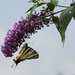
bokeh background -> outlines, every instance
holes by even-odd
[[[67,75],[75,75],[75,22],[73,18],[69,25],[66,31],[66,37],[64,46],[63,48],[63,44],[62,44],[60,35],[56,28],[54,24],[50,25],[50,27],[46,27],[46,25],[42,30],[38,30],[38,33],[32,35],[31,38],[26,40],[29,44],[29,46],[33,48],[38,52],[40,57],[38,58],[40,59],[27,60],[20,63],[18,65],[15,69],[14,71],[14,66],[12,69],[11,67],[13,63],[13,59],[17,56],[20,49],[15,53],[13,57],[6,58],[1,51],[0,49],[0,74],[5,75],[60,75],[58,74]],[[14,23],[19,21],[21,16],[25,17],[24,18],[28,15],[24,13],[34,4],[32,3],[28,3],[29,0],[0,0],[0,48],[1,50],[1,45],[3,45],[4,41],[4,39],[8,30],[13,28]],[[59,0],[59,5],[62,5],[69,6],[72,1],[73,0]],[[42,8],[43,7],[41,7],[40,7],[36,9],[38,13]],[[56,8],[55,11],[61,10],[63,8],[59,7],[61,8]],[[48,1],[50,0],[46,0],[44,1]],[[57,15],[59,15],[58,13]]]

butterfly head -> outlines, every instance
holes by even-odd
[[[16,66],[15,67],[19,64],[17,63],[20,63],[20,61],[16,56],[16,58],[12,60],[15,62]],[[14,65],[14,64],[10,67],[12,68]]]
[[[17,67],[18,63],[20,63],[20,61],[17,56],[16,58],[12,60],[15,62],[15,63]]]

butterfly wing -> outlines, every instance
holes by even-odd
[[[23,53],[24,49],[25,51],[28,44],[27,43],[25,44],[24,45],[20,51],[19,54]]]
[[[39,55],[35,50],[28,46],[24,49],[26,50],[20,51],[22,52],[20,58],[19,57],[20,60],[31,59],[36,59],[40,56]]]
[[[35,59],[39,58],[39,54],[33,49],[26,44],[25,44],[20,51],[18,56],[14,59],[13,60],[16,64],[16,65],[20,62],[27,59]]]

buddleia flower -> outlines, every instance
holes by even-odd
[[[5,57],[12,57],[13,56],[13,52],[14,53],[18,50],[18,46],[19,48],[24,41],[25,43],[25,41],[28,37],[29,39],[31,35],[37,33],[37,29],[38,30],[44,27],[45,23],[47,25],[50,21],[50,19],[45,18],[48,16],[49,12],[48,8],[41,10],[40,13],[36,13],[36,10],[34,14],[33,13],[29,19],[29,15],[28,14],[25,20],[22,16],[21,19],[21,20],[14,24],[12,29],[10,31],[9,29],[5,38],[4,45],[1,46],[1,50]]]

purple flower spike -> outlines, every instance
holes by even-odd
[[[7,36],[6,35],[5,40],[4,45],[1,46],[1,50],[5,57],[12,57],[13,56],[13,52],[14,53],[19,49],[17,48],[21,46],[20,45],[24,42],[25,42],[26,37],[27,38],[30,38],[30,35],[32,35],[32,33],[36,33],[37,31],[35,30],[38,30],[44,27],[45,23],[45,20],[46,22],[46,24],[48,24],[50,19],[45,18],[47,17],[44,16],[48,16],[49,10],[48,9],[44,9],[44,10],[39,13],[41,14],[37,14],[36,11],[34,11],[36,14],[32,14],[29,20],[29,14],[26,19],[23,19],[23,17],[21,17],[22,21],[18,21],[20,22],[14,24],[13,29],[9,30],[8,29]],[[44,11],[47,11],[45,14]],[[42,15],[42,19],[41,17]],[[46,20],[47,19],[47,22]]]

